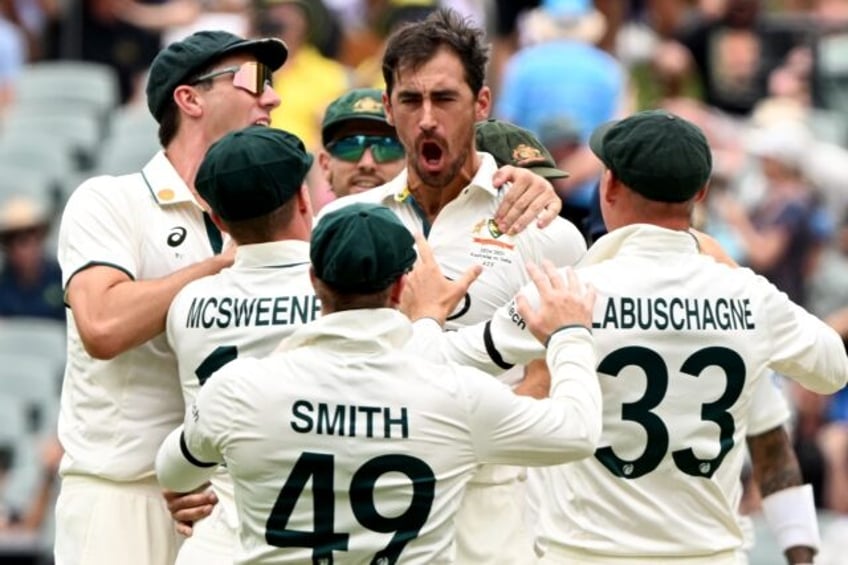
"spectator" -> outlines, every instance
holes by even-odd
[[[49,228],[47,208],[31,197],[17,196],[10,199],[0,207],[0,241],[5,257],[4,265],[0,274],[0,316],[20,316],[39,317],[64,321],[65,317],[60,269],[57,261],[46,252],[45,243]]]
[[[289,48],[288,63],[275,74],[274,89],[284,103],[272,112],[272,126],[289,131],[303,140],[307,149],[313,151],[319,149],[321,120],[327,106],[331,101],[342,94],[349,86],[348,70],[339,63],[322,55],[312,42],[310,34],[311,3],[303,0],[262,0],[257,15],[257,30],[261,36],[273,36],[282,39]]]
[[[11,104],[14,98],[15,81],[26,59],[26,51],[23,37],[19,28],[0,15],[0,119]]]
[[[581,148],[559,165],[572,175],[557,185],[558,191],[564,202],[562,215],[579,227],[587,215],[593,190],[601,171],[600,166],[589,150],[587,143],[590,132],[602,123],[625,113],[626,78],[624,69],[614,58],[596,46],[606,30],[605,20],[588,0],[544,0],[540,7],[529,12],[526,19],[526,35],[531,44],[517,52],[507,63],[495,108],[496,116],[539,134],[544,121],[555,115],[579,121],[581,128]],[[568,77],[568,80],[558,80],[551,77]]]

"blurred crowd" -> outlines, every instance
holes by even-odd
[[[495,93],[494,115],[534,131],[571,177],[553,181],[564,202],[563,214],[581,228],[589,241],[604,231],[591,197],[601,168],[587,147],[588,135],[599,123],[645,108],[664,107],[697,123],[707,134],[714,151],[715,168],[708,200],[696,212],[696,225],[717,238],[736,261],[764,275],[796,301],[829,322],[848,339],[848,0],[594,0],[300,0],[0,0],[0,133],[22,98],[15,85],[28,68],[46,61],[75,60],[101,63],[113,68],[119,84],[118,109],[144,107],[145,70],[161,46],[199,29],[225,29],[244,36],[278,36],[287,42],[290,58],[273,79],[282,103],[272,116],[272,125],[296,133],[313,152],[321,153],[321,124],[327,104],[352,87],[382,88],[381,60],[384,41],[397,25],[421,19],[440,4],[455,9],[483,26],[493,44],[487,82]],[[0,244],[4,256],[0,279],[0,315],[63,319],[59,271],[51,252],[51,213],[23,196],[0,202]],[[806,481],[813,483],[819,508],[848,516],[848,390],[826,398],[786,385],[795,410],[793,436]],[[0,528],[40,528],[44,515],[31,508],[0,509]],[[333,197],[317,163],[309,182],[317,207]],[[55,471],[55,455],[48,442],[44,466]],[[0,478],[6,464],[0,456]]]

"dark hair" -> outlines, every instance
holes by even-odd
[[[386,87],[387,95],[391,95],[397,73],[404,68],[416,70],[432,59],[440,48],[447,47],[459,57],[464,69],[464,78],[475,96],[479,93],[484,84],[489,48],[484,39],[484,34],[482,30],[471,25],[470,20],[449,9],[438,9],[423,21],[407,23],[394,32],[388,40],[382,64],[382,72]]]
[[[254,218],[236,221],[222,220],[231,236],[239,245],[262,243],[276,240],[281,232],[291,221],[295,214],[297,206],[297,197],[295,196],[268,214]]]
[[[362,309],[371,309],[387,307],[392,287],[398,280],[393,281],[389,286],[384,289],[370,293],[360,293],[340,290],[319,279],[315,287],[315,292],[323,307],[328,313]]]

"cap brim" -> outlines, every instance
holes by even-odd
[[[219,57],[238,52],[245,52],[253,54],[259,62],[267,66],[274,71],[280,68],[285,62],[288,56],[288,49],[285,43],[281,40],[277,38],[263,38],[259,39],[246,40],[233,45],[217,55]]]
[[[563,170],[557,168],[549,167],[543,167],[532,167],[529,169],[536,174],[546,179],[551,180],[562,179],[570,177],[569,173]]]
[[[354,116],[348,115],[339,118],[323,125],[321,130],[322,140],[322,144],[326,146],[332,139],[333,135],[340,126],[345,123],[359,121],[365,121],[376,122],[384,125],[393,132],[397,130],[389,123],[385,117],[373,114],[362,113]]]
[[[609,130],[618,123],[618,120],[614,120],[605,123],[597,127],[592,133],[589,140],[589,147],[598,158],[608,166],[609,164],[604,151],[604,139]]]

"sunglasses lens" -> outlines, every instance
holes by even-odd
[[[373,157],[376,162],[381,163],[398,160],[404,156],[404,149],[398,140],[392,137],[357,135],[343,138],[333,143],[328,149],[329,153],[339,159],[350,162],[358,162],[367,148],[371,148]]]
[[[372,151],[375,161],[381,163],[395,161],[404,157],[405,153],[403,146],[397,139],[390,137],[384,137],[381,141],[372,145]]]
[[[233,85],[256,95],[263,93],[266,84],[271,85],[271,81],[272,73],[268,67],[263,64],[255,62],[248,62],[243,64],[233,76]]]

